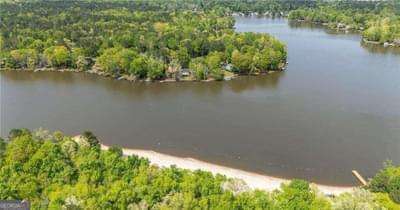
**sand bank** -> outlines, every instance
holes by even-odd
[[[271,191],[279,188],[281,184],[289,181],[290,180],[268,176],[236,169],[218,165],[214,164],[191,158],[185,158],[159,153],[154,151],[146,150],[131,149],[123,148],[122,150],[124,155],[130,156],[131,155],[135,155],[146,158],[153,164],[157,165],[161,167],[169,167],[174,165],[180,168],[192,170],[201,170],[210,172],[214,174],[220,174],[230,178],[234,178],[241,179],[252,189],[260,189],[268,191]],[[331,186],[316,184],[318,189],[325,194],[330,195],[337,195],[341,193],[346,192],[352,191],[355,187],[347,187]],[[105,145],[101,145],[101,148],[104,150],[108,149],[109,147]]]

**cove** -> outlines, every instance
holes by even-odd
[[[264,174],[287,178],[300,178],[323,184],[348,186],[358,184],[351,174],[351,169],[356,169],[366,177],[373,176],[387,158],[400,164],[400,53],[394,49],[377,46],[365,46],[360,43],[360,36],[356,34],[340,34],[320,28],[290,23],[283,19],[273,19],[236,17],[236,30],[242,32],[246,31],[267,32],[287,43],[289,64],[286,71],[263,76],[241,77],[235,80],[222,82],[160,83],[133,83],[81,73],[55,72],[0,72],[1,90],[1,136],[6,136],[10,129],[24,127],[33,129],[40,127],[52,130],[60,129],[71,136],[91,129],[106,145],[116,145],[129,148],[147,149],[178,156],[196,158],[204,161]]]

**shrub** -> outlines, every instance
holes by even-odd
[[[378,172],[372,179],[369,183],[368,187],[367,188],[371,190],[373,192],[388,193],[391,199],[396,202],[400,204],[400,167],[394,167],[391,163],[387,163],[389,164],[386,164],[385,168]]]
[[[68,49],[64,46],[52,46],[54,47],[47,48],[44,52],[45,57],[49,65],[53,67],[71,67],[71,55]]]
[[[379,205],[376,201],[376,198],[374,194],[366,190],[362,189],[355,189],[353,192],[349,193],[344,193],[333,199],[333,203],[332,206],[334,210],[353,210],[357,209],[364,210],[370,210],[381,209]]]
[[[10,55],[6,61],[6,66],[13,68],[26,68],[31,69],[35,68],[35,67],[38,62],[38,55],[35,49],[19,49],[17,50],[11,50]]]

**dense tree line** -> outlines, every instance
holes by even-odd
[[[113,76],[132,75],[139,79],[147,79],[154,80],[168,78],[176,78],[182,69],[192,67],[191,72],[195,79],[200,80],[212,78],[218,80],[223,79],[226,70],[244,74],[277,70],[283,67],[286,59],[286,50],[284,44],[266,34],[244,33],[235,33],[233,28],[234,20],[226,9],[216,8],[204,11],[181,10],[180,6],[159,10],[164,4],[153,7],[151,1],[146,1],[121,2],[40,2],[26,3],[3,3],[0,8],[0,17],[2,21],[0,39],[2,64],[4,68],[19,69],[30,69],[47,67],[58,68],[71,68],[81,70],[92,70]],[[139,11],[137,7],[145,9]]]
[[[188,209],[317,209],[395,209],[399,209],[398,200],[400,169],[392,166],[383,170],[371,183],[371,188],[375,193],[360,189],[334,197],[327,197],[318,192],[313,186],[303,180],[295,180],[282,186],[279,190],[268,192],[257,190],[250,190],[241,180],[232,180],[220,175],[215,176],[208,172],[183,170],[175,167],[161,168],[150,164],[148,160],[135,156],[123,156],[121,148],[111,148],[106,151],[100,149],[99,140],[90,132],[84,132],[81,138],[74,138],[64,135],[60,132],[51,133],[41,129],[32,132],[26,129],[13,129],[6,140],[0,139],[0,200],[17,199],[30,201],[33,209]]]
[[[314,8],[300,8],[289,13],[289,19],[294,20],[300,20],[323,24],[335,29],[350,30],[357,30],[362,31],[363,38],[368,41],[378,42],[382,44],[392,44],[396,46],[400,46],[400,1],[394,0],[380,3],[378,2],[374,8],[355,8],[350,6],[346,7],[334,3],[328,4],[322,4]]]
[[[38,0],[21,0],[17,1],[13,0],[0,0],[3,3],[23,2],[25,7],[29,7],[33,5],[43,5],[41,6],[57,5],[60,11],[71,6],[73,4],[82,4],[86,8],[93,8],[94,2],[101,7],[107,7],[109,8],[118,6],[122,6],[131,9],[139,10],[138,9],[150,11],[160,11],[195,10],[211,10],[217,7],[226,8],[233,12],[241,12],[245,14],[249,14],[255,12],[260,13],[268,13],[272,15],[278,15],[282,12],[286,12],[301,7],[313,7],[317,4],[315,0],[287,0],[283,1],[279,0],[150,0],[132,0],[128,1],[114,0],[87,0],[84,2],[74,0],[62,2],[61,4],[55,0],[46,1]]]

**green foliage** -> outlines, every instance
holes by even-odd
[[[90,68],[91,62],[86,58],[82,55],[80,55],[76,57],[75,63],[75,67],[77,70],[84,71],[88,70]]]
[[[390,179],[389,186],[389,194],[391,199],[395,202],[400,204],[400,176],[397,176]]]
[[[146,57],[144,56],[140,56],[136,58],[131,62],[129,72],[139,78],[146,78],[147,76],[148,71]]]
[[[290,183],[282,186],[282,191],[275,193],[274,198],[278,210],[279,209],[305,210],[310,209],[331,209],[331,204],[327,201],[318,197],[316,193],[310,187],[308,182],[301,180],[294,180]]]
[[[17,166],[21,166],[21,165],[26,163],[36,151],[39,147],[41,145],[37,143],[31,138],[33,137],[29,134],[24,134],[26,135],[21,135],[16,137],[12,139],[10,143],[8,143],[4,158],[5,162],[8,164],[12,164]]]
[[[362,189],[358,189],[351,193],[344,193],[340,195],[337,197],[333,198],[333,206],[332,206],[334,210],[351,210],[358,209],[369,210],[384,209],[376,202],[376,198],[374,194],[366,190]]]
[[[249,53],[242,53],[237,50],[236,50],[232,52],[232,58],[231,58],[233,66],[234,66],[239,73],[250,73],[250,72],[252,68],[252,60],[253,58],[251,54]]]
[[[68,49],[64,46],[53,46],[49,48],[48,48],[44,51],[44,55],[49,65],[53,67],[66,67],[70,65],[71,61],[71,55]]]
[[[0,49],[1,51],[4,47],[4,40],[3,36],[0,36]]]
[[[396,210],[400,209],[400,204],[397,204],[392,200],[391,199],[387,193],[375,193],[375,201],[381,206],[389,210]]]
[[[154,80],[162,79],[165,75],[165,71],[163,62],[161,61],[150,57],[150,58],[147,59],[146,65],[148,70],[147,75],[149,79]]]
[[[90,131],[86,131],[83,133],[83,137],[88,141],[90,147],[99,147],[99,141],[95,135],[91,132]]]
[[[41,180],[42,184],[46,185],[55,183],[60,184],[66,184],[71,182],[74,178],[75,172],[73,168],[72,163],[62,151],[60,145],[56,143],[52,143],[51,141],[45,141],[36,151],[23,166],[24,173],[28,173],[36,177]]]
[[[212,78],[218,80],[222,80],[224,75],[221,67],[235,60],[238,73],[248,73],[256,67],[264,71],[274,69],[285,61],[286,57],[273,55],[286,55],[286,50],[284,45],[266,34],[247,33],[243,34],[234,32],[234,20],[228,8],[248,11],[246,4],[238,0],[235,5],[230,2],[210,1],[207,6],[197,1],[178,0],[173,4],[163,1],[156,0],[151,3],[146,1],[115,2],[111,1],[87,1],[61,2],[47,1],[0,3],[0,18],[2,22],[0,28],[2,32],[1,41],[2,45],[1,64],[11,69],[30,68],[51,66],[57,68],[72,68],[84,71],[91,69],[112,76],[122,76],[133,75],[140,79],[158,80],[168,77],[178,79],[180,68],[188,68],[190,63],[199,56],[207,59],[203,63],[207,68],[198,65],[196,70],[191,69],[199,80]],[[260,68],[261,57],[257,60],[252,59],[256,52],[260,52],[266,49],[270,49],[269,62],[277,65],[264,65]],[[236,50],[246,56],[248,65],[239,65],[237,59],[232,59],[232,53]],[[264,11],[277,10],[264,3],[260,4]],[[180,66],[170,72],[165,72],[167,66]],[[271,0],[271,5],[280,5],[279,1]],[[287,8],[292,4],[281,3]],[[46,8],[44,14],[42,8]]]
[[[366,9],[365,8],[361,9],[356,7],[340,7],[334,3],[321,5],[315,8],[298,9],[290,12],[288,18],[292,20],[299,20],[317,23],[327,24],[331,28],[343,30],[357,30],[362,31],[363,37],[365,40],[383,43],[387,42],[392,43],[400,41],[400,18],[398,11],[394,10],[394,6],[390,3],[394,1],[387,1],[378,6]],[[400,5],[398,1],[396,5]]]
[[[35,49],[18,49],[10,51],[8,59],[6,61],[6,66],[13,68],[23,68],[34,69],[36,65],[38,62],[38,55]]]
[[[78,150],[78,144],[76,142],[69,138],[64,138],[64,140],[60,142],[60,145],[63,152],[64,153],[70,157],[74,157],[76,154]]]
[[[190,62],[189,67],[192,71],[194,75],[194,76],[198,81],[207,79],[208,69],[207,65],[205,63],[205,59],[202,57],[197,57],[199,58],[194,59]]]
[[[318,210],[341,209],[384,209],[395,210],[399,209],[399,205],[392,201],[388,193],[372,193],[363,189],[358,189],[350,193],[344,193],[337,197],[327,198],[314,189],[306,181],[298,180],[282,185],[280,189],[273,192],[268,192],[257,190],[251,190],[240,180],[229,180],[225,177],[220,175],[213,176],[210,172],[185,170],[174,167],[164,168],[159,168],[150,164],[148,160],[134,156],[124,156],[120,147],[112,147],[107,150],[100,150],[97,138],[90,132],[84,132],[83,137],[93,146],[85,146],[79,139],[66,136],[59,132],[52,133],[42,129],[38,131],[31,132],[25,129],[14,129],[10,134],[8,141],[0,140],[0,199],[28,199],[32,205],[32,209],[269,209]],[[392,190],[398,183],[398,178],[390,180],[388,189]],[[382,170],[391,175],[397,171],[391,166]]]
[[[4,156],[6,149],[6,141],[2,138],[0,138],[0,167],[2,164],[3,156]]]
[[[11,129],[8,136],[9,139],[13,139],[19,136],[26,135],[30,135],[31,133],[28,129],[24,128],[22,129]]]
[[[363,33],[363,37],[368,40],[371,41],[376,41],[381,43],[388,42],[393,42],[396,40],[400,40],[400,17],[397,17],[393,16],[388,18],[389,17],[376,18],[376,20],[372,20],[368,22],[368,24],[367,28]]]
[[[369,183],[368,188],[369,189],[373,192],[388,193],[391,199],[395,202],[400,204],[400,167],[396,167],[394,166],[390,163],[388,163],[379,173],[378,172]]]
[[[212,52],[205,58],[205,62],[209,70],[210,76],[216,80],[221,81],[219,80],[223,80],[224,76],[223,70],[222,69],[222,65],[224,61],[224,54],[220,52]]]
[[[97,63],[101,69],[101,70],[111,74],[123,74],[129,71],[131,64],[132,61],[138,56],[136,52],[134,50],[122,48],[109,48],[104,51],[97,59]]]

